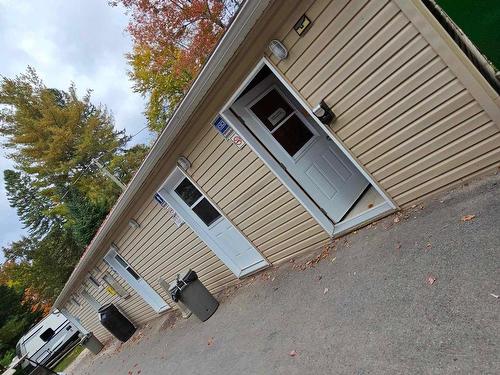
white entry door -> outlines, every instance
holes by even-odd
[[[261,82],[237,100],[231,107],[246,125],[280,163],[285,170],[291,175],[333,222],[339,222],[360,196],[369,184],[367,180],[317,123],[304,111],[286,88],[271,74]]]
[[[170,307],[156,291],[143,279],[140,276],[125,260],[125,259],[112,248],[106,255],[104,259],[108,265],[124,279],[156,312],[163,312],[170,308]]]
[[[167,180],[158,193],[184,220],[191,228],[228,267],[238,278],[269,265],[267,261],[255,248],[245,236],[226,218],[220,212],[180,169],[176,168]]]

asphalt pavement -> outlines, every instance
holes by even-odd
[[[133,339],[122,345],[115,342],[97,357],[86,353],[66,372],[73,375],[94,374],[190,374],[496,374],[500,373],[500,326],[499,322],[500,264],[500,175],[495,175],[473,182],[399,213],[388,217],[335,241],[328,253],[317,264],[315,258],[321,251],[280,267],[271,269],[245,281],[240,287],[227,290],[220,296],[221,304],[214,316],[203,324],[194,317],[187,320],[177,319],[170,314],[159,318],[140,330]]]

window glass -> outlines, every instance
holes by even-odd
[[[54,335],[55,332],[54,331],[52,328],[49,328],[43,332],[40,336],[41,339],[45,342],[49,341]]]
[[[100,287],[100,283],[98,282],[96,278],[91,275],[90,274],[88,278],[89,280],[94,286],[99,288]]]
[[[197,216],[208,226],[215,222],[221,215],[212,205],[206,198],[203,198],[193,209]]]
[[[127,267],[126,269],[137,281],[138,279],[139,281],[140,277],[131,267]]]
[[[265,126],[271,131],[278,126],[280,122],[293,112],[293,110],[290,106],[277,90],[273,89],[251,107],[251,109]]]
[[[294,114],[281,125],[277,130],[272,133],[273,136],[288,153],[293,156],[312,138],[313,134],[297,115]]]
[[[127,263],[118,253],[117,255],[116,253],[115,258],[121,266],[122,265],[125,269],[128,265]]]
[[[174,190],[177,194],[187,205],[191,207],[201,196],[201,194],[195,186],[185,177],[180,184]]]

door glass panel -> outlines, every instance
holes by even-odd
[[[140,277],[130,266],[125,269],[137,280],[141,279],[140,278]]]
[[[221,215],[212,205],[206,198],[203,198],[193,209],[197,216],[208,226],[215,222]]]
[[[190,207],[201,197],[201,194],[195,186],[185,177],[180,184],[174,190],[181,199]]]
[[[284,119],[294,111],[281,95],[279,92],[273,89],[250,108],[265,126],[271,131]]]
[[[295,113],[290,118],[285,121],[281,126],[272,133],[273,136],[288,153],[293,156],[314,136],[309,129]]]
[[[115,257],[115,258],[118,262],[119,263],[125,268],[129,266],[128,265],[127,263],[120,255],[116,254]]]

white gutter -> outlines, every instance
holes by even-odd
[[[202,100],[205,95],[229,62],[246,36],[272,0],[248,0],[242,6],[237,15],[196,79],[167,124],[138,170],[108,215],[84,253],[55,302],[52,309],[60,308],[70,295],[81,274],[88,272],[87,267],[94,261],[94,257],[99,251],[110,229],[119,221],[121,216],[132,202],[143,183],[153,171],[155,166],[176,137],[186,124],[187,120]]]

